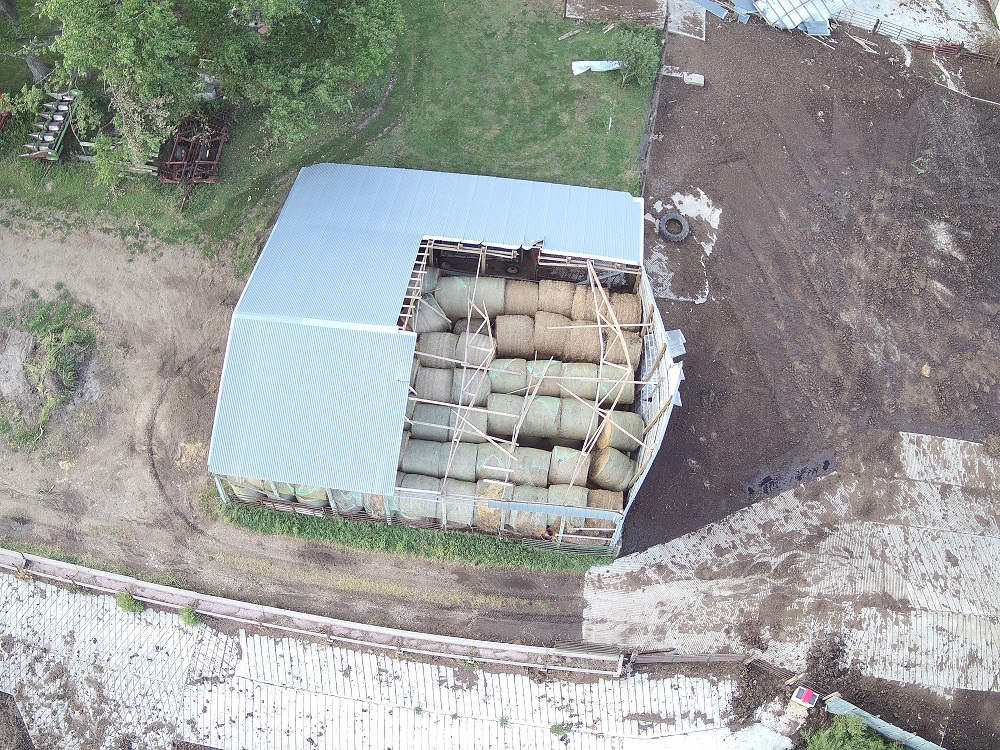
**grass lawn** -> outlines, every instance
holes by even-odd
[[[636,191],[641,187],[636,153],[647,116],[648,89],[619,86],[617,72],[571,75],[571,60],[608,58],[616,31],[603,35],[599,24],[580,24],[561,18],[562,3],[551,0],[401,0],[406,23],[393,64],[394,85],[380,115],[357,132],[346,132],[342,121],[321,122],[315,135],[290,147],[273,144],[254,115],[241,114],[225,152],[220,184],[199,186],[182,214],[178,186],[163,186],[151,178],[129,179],[118,197],[92,187],[90,166],[72,162],[59,165],[43,176],[44,165],[18,157],[24,133],[10,134],[0,147],[0,200],[7,201],[4,222],[20,219],[49,223],[54,234],[77,226],[98,226],[122,236],[134,252],[142,252],[149,237],[168,244],[195,244],[211,257],[224,243],[234,246],[242,272],[249,270],[299,166],[318,162],[339,161],[497,175]],[[373,110],[386,84],[384,79],[359,93],[353,105],[359,113]],[[559,43],[557,37],[579,26],[582,32]]]

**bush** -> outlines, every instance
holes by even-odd
[[[806,740],[806,750],[888,750],[901,746],[882,737],[871,729],[857,716],[836,716],[830,728],[819,732],[808,731],[803,734]]]
[[[196,610],[196,605],[186,605],[179,610],[179,614],[182,621],[187,627],[195,627],[202,622],[202,617]]]
[[[128,591],[124,590],[117,593],[115,597],[118,605],[125,612],[137,613],[141,612],[145,609],[145,605],[139,601]]]
[[[552,734],[561,737],[565,737],[573,731],[573,726],[565,723],[558,723],[551,725],[550,730]]]
[[[656,40],[648,33],[641,31],[625,30],[616,37],[613,57],[621,63],[622,86],[631,83],[641,86],[649,85],[659,69],[660,57],[660,51]]]

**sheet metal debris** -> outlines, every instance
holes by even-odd
[[[804,3],[800,0],[755,0],[753,4],[756,10],[769,25],[784,29],[799,29],[813,36],[826,36],[830,35],[829,19],[848,6],[852,0],[808,0]]]
[[[575,76],[587,71],[604,72],[620,69],[620,61],[606,60],[604,61],[572,61],[572,71]]]

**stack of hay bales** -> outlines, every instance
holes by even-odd
[[[558,281],[535,282],[482,277],[436,277],[417,306],[414,327],[418,337],[410,388],[414,397],[407,411],[409,431],[400,449],[399,493],[395,509],[403,518],[473,525],[485,531],[499,530],[501,511],[471,504],[440,502],[440,496],[494,500],[553,506],[552,512],[510,511],[503,522],[522,534],[541,534],[546,526],[564,523],[566,529],[605,528],[609,522],[574,516],[568,508],[598,507],[619,510],[637,467],[630,455],[641,444],[645,426],[640,416],[626,410],[635,400],[634,375],[642,353],[642,308],[637,295],[608,293],[609,312],[602,293],[588,286]],[[335,495],[336,508],[357,508],[358,498]],[[605,323],[612,315],[625,328],[613,333]]]

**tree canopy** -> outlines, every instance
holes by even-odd
[[[39,0],[34,13],[52,22],[50,39],[27,38],[15,0],[0,0],[0,53],[23,55],[42,45],[52,54],[56,69],[48,89],[71,85],[97,94],[91,99],[103,99],[125,144],[129,160],[139,164],[167,138],[179,119],[203,103],[197,95],[206,80],[218,79],[220,92],[230,103],[260,112],[268,126],[281,140],[292,141],[309,133],[316,116],[341,114],[347,111],[353,88],[384,68],[402,21],[398,0],[234,0]]]

